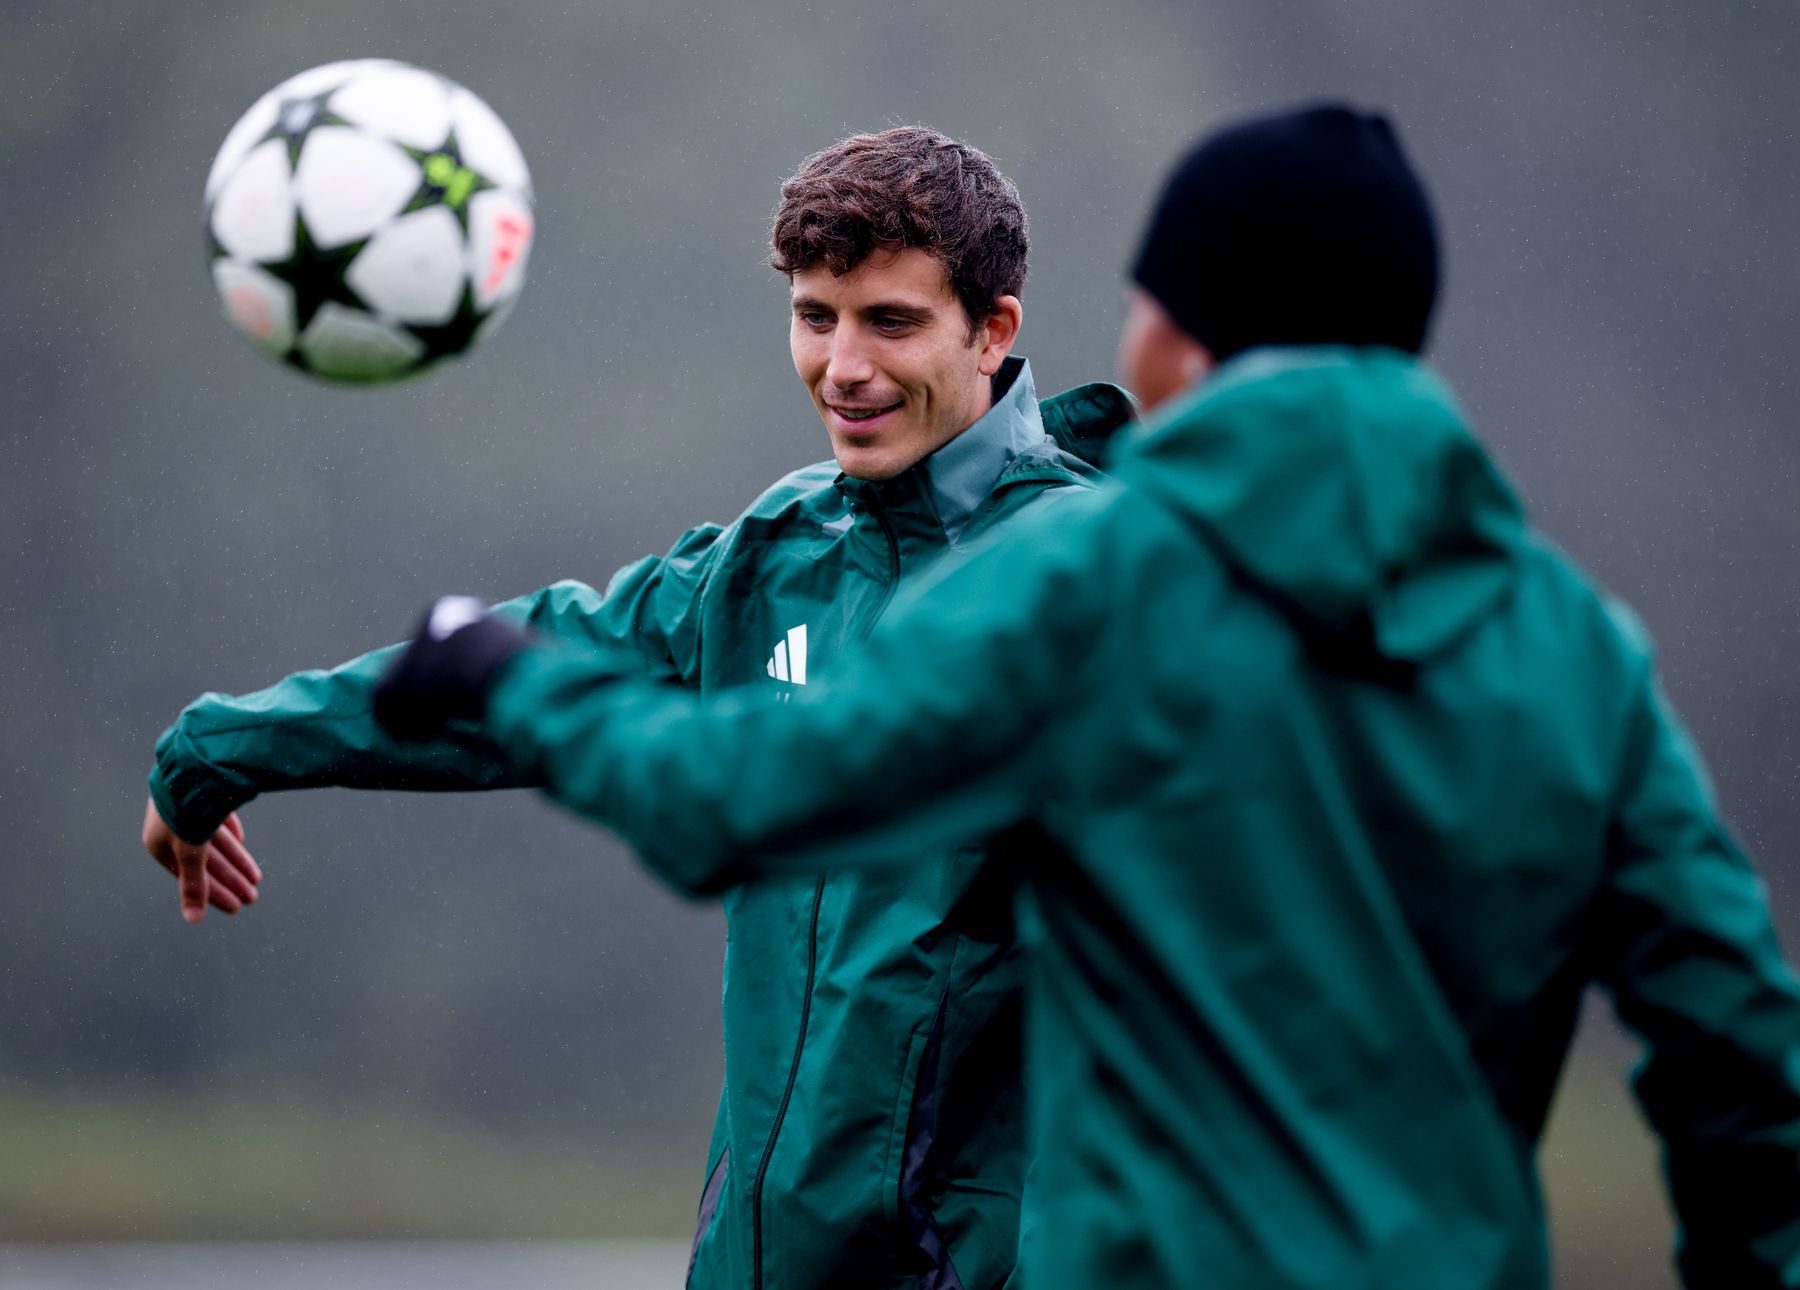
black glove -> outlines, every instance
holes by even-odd
[[[464,596],[441,597],[426,614],[411,642],[389,665],[374,688],[374,718],[387,734],[401,740],[424,740],[436,736],[454,719],[478,720],[484,713],[488,693],[502,665],[530,644],[529,633],[487,613],[479,600]]]

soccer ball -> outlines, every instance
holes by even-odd
[[[399,379],[464,352],[500,324],[522,287],[533,232],[531,183],[523,156],[508,129],[480,98],[441,75],[397,61],[371,59],[332,63],[295,75],[259,99],[227,135],[205,183],[206,225],[213,279],[228,318],[272,357],[316,376],[343,382],[374,383]]]

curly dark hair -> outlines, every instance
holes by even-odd
[[[875,251],[896,252],[909,247],[923,248],[941,262],[969,320],[971,340],[980,324],[994,313],[999,297],[1020,294],[1026,274],[1029,242],[1028,221],[1017,190],[984,153],[927,128],[911,126],[852,136],[807,158],[784,184],[771,227],[772,267],[789,276],[822,263],[837,277],[851,272]]]

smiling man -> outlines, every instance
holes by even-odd
[[[792,359],[825,425],[835,459],[785,475],[730,525],[692,528],[666,554],[621,569],[604,592],[562,581],[499,610],[545,634],[599,646],[632,671],[706,692],[750,682],[791,695],[816,682],[874,626],[898,591],[945,552],[1095,479],[1090,461],[1131,411],[1121,390],[1092,384],[1039,404],[1028,365],[1011,353],[1021,325],[1029,233],[1017,190],[982,153],[924,128],[855,136],[812,157],[784,185],[772,230],[773,266],[789,278]],[[725,1082],[701,1192],[690,1287],[1001,1287],[1014,1267],[1026,1163],[1020,1071],[1020,965],[1009,894],[977,845],[932,847],[912,869],[779,879],[729,897],[724,996]],[[314,786],[458,790],[529,785],[470,724],[417,746],[383,736],[371,718],[371,690],[391,652],[379,651],[330,671],[301,673],[249,697],[203,696],[158,741],[143,843],[165,867],[184,872],[183,913],[196,922],[208,903],[232,913],[254,897],[258,874],[235,810],[262,791]]]

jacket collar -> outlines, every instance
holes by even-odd
[[[948,541],[956,543],[978,507],[1016,457],[1043,442],[1046,434],[1028,361],[1019,357],[1008,357],[993,379],[994,399],[988,412],[914,468],[920,470]]]

